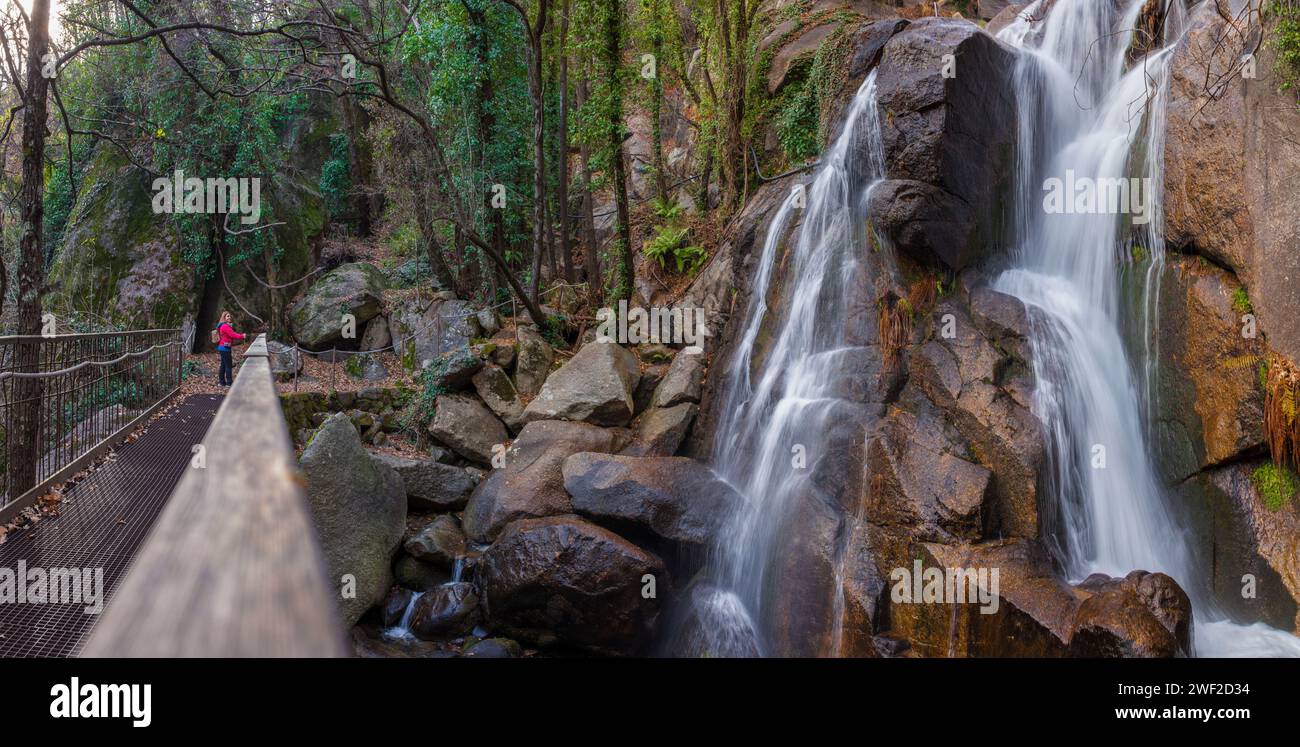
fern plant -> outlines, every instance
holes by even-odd
[[[680,206],[666,201],[656,200],[654,206],[655,213],[665,222],[655,229],[655,234],[643,246],[642,252],[665,270],[671,262],[677,273],[695,274],[707,258],[707,251],[701,246],[688,244],[689,228],[680,224],[682,213]]]

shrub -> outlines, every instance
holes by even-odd
[[[707,253],[701,246],[688,244],[689,228],[680,224],[681,207],[656,202],[655,212],[666,221],[656,228],[654,236],[643,245],[643,253],[664,268],[671,262],[676,272],[694,274],[703,264],[707,257]]]
[[[1274,0],[1268,7],[1268,13],[1277,19],[1272,44],[1276,51],[1275,65],[1283,81],[1280,88],[1287,90],[1294,88],[1300,76],[1300,6],[1292,0]]]

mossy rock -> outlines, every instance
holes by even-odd
[[[61,245],[56,249],[49,277],[54,289],[47,298],[47,307],[57,315],[72,316],[79,312],[105,319],[111,323],[138,327],[180,327],[185,316],[193,311],[196,299],[196,273],[183,257],[179,235],[169,215],[153,213],[149,176],[129,163],[117,149],[106,144],[98,147],[83,177],[81,190],[71,212]]]

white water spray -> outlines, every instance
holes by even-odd
[[[865,199],[883,174],[884,160],[876,98],[876,77],[873,71],[860,87],[850,105],[843,132],[826,151],[814,180],[802,189],[792,190],[772,219],[758,261],[746,322],[731,364],[724,390],[727,394],[715,457],[715,469],[743,496],[746,503],[734,513],[715,555],[715,585],[696,592],[695,613],[705,620],[703,638],[693,646],[711,655],[736,656],[766,654],[771,571],[789,537],[784,533],[801,497],[816,491],[809,467],[800,467],[791,447],[801,447],[810,455],[820,454],[833,422],[856,404],[842,397],[847,358],[859,349],[846,340],[846,298],[863,268],[860,253],[867,244]],[[802,210],[802,219],[793,236],[786,236],[790,222]]]

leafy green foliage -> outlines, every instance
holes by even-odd
[[[1279,467],[1271,463],[1267,463],[1257,468],[1252,474],[1252,482],[1267,508],[1274,511],[1281,509],[1295,496],[1300,487],[1297,477],[1288,467]]]
[[[1232,298],[1232,305],[1234,310],[1240,314],[1249,314],[1253,313],[1253,306],[1244,287],[1238,287],[1233,291]]]
[[[1300,6],[1292,0],[1273,0],[1267,8],[1268,12],[1275,20],[1275,31],[1272,43],[1276,53],[1275,65],[1283,81],[1281,87],[1285,90],[1292,90],[1300,80]]]
[[[684,244],[689,231],[686,227],[677,228],[667,225],[659,226],[655,235],[649,240],[643,248],[643,253],[649,258],[655,261],[662,267],[666,266],[667,261],[674,257],[678,248]]]
[[[565,339],[564,333],[566,326],[565,318],[561,315],[555,314],[551,314],[546,317],[540,327],[540,331],[543,337],[548,343],[554,347],[566,347],[567,343]]]
[[[701,246],[688,244],[690,232],[689,227],[681,225],[682,213],[679,205],[656,200],[654,207],[656,214],[665,222],[656,227],[654,235],[644,244],[642,250],[645,256],[657,262],[664,269],[671,262],[676,272],[694,274],[707,258],[707,253]]]
[[[391,274],[394,287],[405,288],[415,287],[424,283],[431,275],[431,271],[427,257],[422,255],[411,258],[397,266]]]
[[[787,158],[793,162],[805,161],[816,156],[820,152],[819,131],[819,106],[817,96],[813,86],[804,84],[797,91],[779,110],[776,116],[776,128],[779,142]]]
[[[446,389],[440,384],[448,371],[451,360],[448,356],[434,360],[421,370],[417,377],[418,388],[407,407],[402,428],[416,427],[422,433],[432,420],[436,410],[436,400],[439,395],[446,393]]]
[[[61,242],[69,220],[73,206],[73,183],[81,178],[89,148],[89,141],[84,139],[74,139],[71,164],[69,164],[66,144],[58,150],[53,165],[47,169],[44,205],[43,238],[45,245],[45,254],[48,262]]]
[[[347,134],[340,132],[329,135],[330,151],[330,158],[323,164],[319,181],[319,187],[326,201],[327,208],[331,217],[340,218],[348,212],[348,198],[351,187],[350,170],[350,142]]]
[[[404,62],[421,71],[419,78],[428,82],[416,89],[415,79],[406,81],[414,97],[423,100],[433,125],[446,136],[444,151],[452,173],[452,183],[441,186],[470,198],[465,199],[475,229],[481,236],[490,236],[499,228],[509,262],[521,264],[524,258],[519,248],[529,243],[529,219],[532,203],[531,120],[526,67],[528,52],[517,13],[498,0],[439,0],[422,4],[419,14],[420,25],[407,35],[401,52]],[[492,208],[488,202],[495,184],[505,185],[506,195],[505,208]],[[464,253],[467,267],[483,260],[477,250],[471,247]]]

